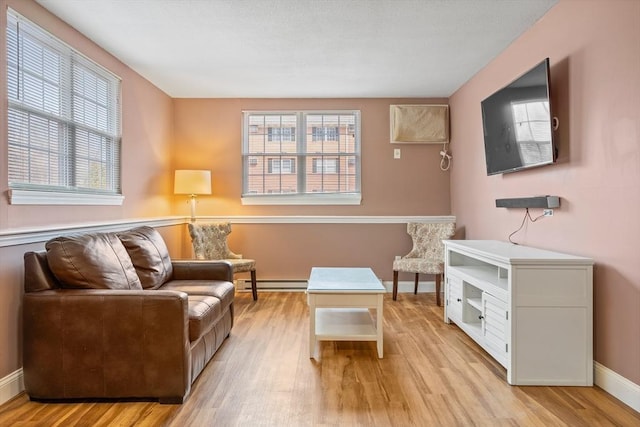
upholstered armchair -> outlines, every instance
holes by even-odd
[[[413,241],[413,247],[411,251],[400,259],[393,262],[393,300],[397,300],[398,272],[406,272],[415,273],[414,295],[418,290],[419,273],[435,275],[436,301],[439,307],[441,304],[441,277],[444,272],[444,248],[441,240],[450,239],[455,234],[455,223],[451,222],[445,223],[407,223],[407,232],[411,237]]]
[[[252,294],[254,301],[257,300],[257,290],[255,260],[243,258],[241,254],[236,254],[229,249],[227,241],[227,237],[231,232],[231,224],[227,222],[220,223],[201,224],[189,223],[188,226],[195,254],[196,259],[201,260],[223,260],[231,263],[234,274],[244,272],[250,272],[252,289]]]

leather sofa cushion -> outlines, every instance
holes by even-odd
[[[219,299],[212,296],[202,295],[188,295],[188,302],[189,330],[189,339],[192,343],[210,330],[217,322],[223,312],[221,303]]]
[[[152,227],[142,226],[126,231],[117,234],[125,247],[132,261],[134,267],[144,289],[156,289],[171,278],[173,274],[173,269],[170,256],[166,245],[160,233]]]
[[[205,280],[173,280],[164,284],[160,289],[163,290],[170,290],[184,292],[191,296],[197,295],[212,296],[220,300],[224,309],[233,303],[235,290],[233,283],[225,281]]]
[[[96,233],[73,236],[59,237],[49,240],[45,245],[47,252],[47,261],[52,272],[64,288],[105,289],[129,289],[142,290],[141,284],[128,254],[122,243],[114,233]]]

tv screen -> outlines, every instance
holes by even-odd
[[[549,59],[547,58],[518,78],[481,102],[487,175],[491,175],[516,171],[528,168],[551,164],[555,161],[555,148],[553,137],[552,113],[550,108]]]

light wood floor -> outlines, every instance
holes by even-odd
[[[442,323],[442,308],[436,307],[433,294],[400,294],[397,302],[385,297],[384,338],[384,359],[377,359],[375,343],[321,342],[321,362],[310,360],[308,350],[308,312],[304,293],[263,293],[255,304],[248,293],[237,294],[236,321],[230,336],[194,385],[191,395],[184,405],[163,405],[153,402],[74,403],[48,404],[30,402],[24,394],[0,407],[0,426],[7,426],[360,426],[640,426],[639,414],[596,387],[516,387],[506,384],[506,371],[455,326]]]

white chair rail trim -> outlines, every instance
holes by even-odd
[[[170,217],[164,217],[140,219],[133,219],[88,223],[66,224],[28,228],[20,228],[0,230],[0,247],[14,246],[18,245],[42,242],[61,235],[75,233],[114,231],[122,231],[133,227],[145,225],[155,227],[161,227],[188,223],[190,219],[185,216],[174,216]],[[410,222],[444,222],[455,221],[455,216],[198,216],[196,222],[218,222],[227,221],[233,224],[367,224],[400,224]]]
[[[196,222],[218,222],[227,221],[233,224],[268,224],[272,223],[307,224],[404,224],[408,222],[438,223],[456,221],[456,216],[199,216]]]
[[[14,246],[33,243],[44,242],[52,238],[66,234],[79,233],[96,232],[123,231],[133,227],[145,225],[155,227],[169,226],[173,225],[182,224],[187,221],[186,217],[163,217],[161,218],[133,219],[114,221],[109,221],[90,223],[66,224],[28,228],[19,228],[4,230],[0,230],[0,247]]]

